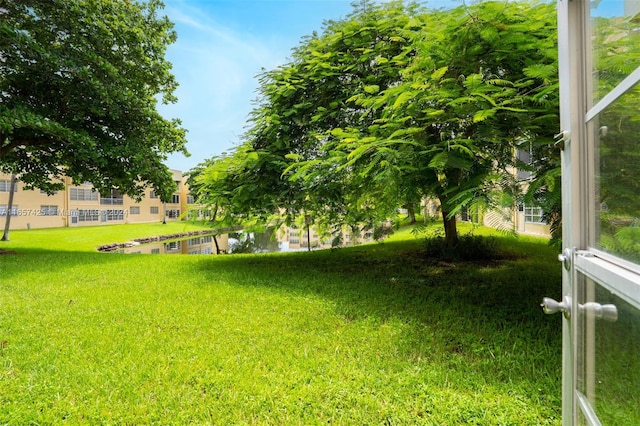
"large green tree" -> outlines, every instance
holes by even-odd
[[[250,127],[244,137],[244,142],[232,152],[210,161],[192,171],[191,184],[200,191],[201,199],[217,207],[233,220],[250,216],[265,218],[284,213],[287,218],[310,213],[316,221],[336,224],[361,221],[368,216],[373,204],[364,199],[364,192],[356,193],[349,189],[357,185],[348,171],[332,169],[312,180],[288,179],[282,174],[302,157],[330,168],[324,148],[328,140],[327,129],[343,126],[371,123],[375,116],[363,120],[362,109],[353,98],[354,94],[386,87],[397,83],[402,66],[412,54],[411,35],[420,27],[415,5],[405,6],[399,1],[378,5],[364,1],[355,6],[354,11],[344,20],[326,22],[321,36],[315,33],[303,39],[301,45],[294,49],[289,63],[259,75],[259,97],[250,119]],[[389,204],[377,203],[388,208]]]
[[[234,176],[234,184],[222,172],[218,162],[200,180],[210,193],[222,187],[232,194],[259,194],[258,198],[241,199],[247,208],[254,199],[259,206],[290,207],[292,213],[303,211],[326,221],[353,224],[379,221],[400,205],[411,203],[416,195],[440,198],[448,244],[455,244],[457,237],[455,214],[460,208],[482,199],[490,203],[498,185],[509,188],[506,169],[515,165],[514,154],[519,144],[532,142],[548,144],[557,130],[557,96],[555,20],[551,5],[504,2],[483,2],[473,6],[438,12],[397,1],[379,5],[363,2],[343,21],[326,23],[323,34],[310,36],[294,51],[292,62],[262,75],[259,100],[243,147],[230,155],[235,164],[255,165]]]
[[[145,187],[150,186],[166,201],[176,187],[168,169],[163,163],[169,153],[180,151],[185,153],[185,133],[178,120],[167,120],[157,112],[157,102],[175,102],[173,92],[177,85],[165,56],[166,46],[177,39],[171,22],[159,13],[164,4],[157,0],[141,3],[134,0],[0,0],[0,170],[17,175],[25,185],[51,191],[61,188],[63,176],[69,176],[76,182],[90,181],[103,194],[116,187],[122,193],[138,198],[142,195]]]
[[[500,207],[506,193],[516,194],[518,189],[510,170],[518,166],[513,153],[523,145],[549,146],[558,127],[557,52],[555,19],[552,5],[504,2],[482,2],[475,5],[432,14],[425,21],[425,30],[415,44],[416,53],[411,62],[402,72],[402,82],[379,93],[358,95],[357,103],[367,110],[380,111],[380,119],[366,129],[347,129],[332,149],[333,154],[344,157],[348,166],[360,171],[367,178],[384,182],[397,181],[401,184],[409,182],[415,192],[439,198],[444,224],[445,240],[450,247],[457,243],[456,214],[463,207],[478,203],[490,207]],[[388,185],[381,185],[377,190],[385,191]]]

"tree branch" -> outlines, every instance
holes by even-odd
[[[36,146],[45,145],[50,143],[50,139],[42,137],[35,139],[28,140],[28,141],[20,139],[21,140],[11,140],[5,137],[0,146],[0,160],[3,158],[16,148],[20,146]],[[6,144],[5,143],[6,141],[10,141]]]
[[[16,141],[18,140],[11,141],[7,138],[3,136],[2,144],[0,147],[0,159],[4,158],[7,155],[12,151],[19,146],[25,144],[21,141]],[[10,141],[9,142],[5,144],[6,141]]]

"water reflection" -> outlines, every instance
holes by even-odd
[[[117,253],[132,254],[225,254],[228,250],[228,234],[216,235],[212,234],[167,241],[158,241],[150,243],[129,243],[111,252]]]
[[[307,245],[302,245],[298,243],[292,243],[285,232],[278,233],[275,229],[270,228],[266,232],[260,233],[244,233],[242,232],[230,234],[228,242],[229,246],[228,252],[233,254],[250,253],[284,252],[303,251],[308,251]],[[313,250],[318,249],[327,248],[317,245],[312,247]]]
[[[593,195],[594,202],[599,218],[599,228],[594,229],[596,247],[635,262],[640,262],[640,120],[638,120],[638,105],[640,105],[640,85],[639,83],[614,102],[591,121],[592,131],[597,141],[596,174],[597,186]]]
[[[130,254],[230,254],[303,251],[331,248],[336,245],[343,246],[355,245],[374,241],[373,232],[363,232],[357,235],[346,232],[340,232],[338,237],[324,238],[314,231],[302,229],[293,226],[279,231],[271,227],[262,233],[246,232],[238,232],[226,234],[202,234],[185,236],[180,239],[178,235],[168,236],[172,238],[160,237],[151,239],[120,244],[114,244],[101,247],[98,251]]]
[[[244,253],[253,253],[276,252],[282,251],[282,244],[274,239],[274,231],[271,229],[263,233],[246,233],[242,232],[229,234],[229,247],[228,252],[237,254]]]

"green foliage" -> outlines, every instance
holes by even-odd
[[[457,239],[455,213],[475,203],[494,208],[504,193],[517,190],[510,171],[515,164],[514,155],[517,144],[533,142],[544,147],[551,142],[558,126],[556,29],[553,5],[510,2],[483,2],[446,11],[432,11],[411,3],[393,2],[356,8],[345,20],[327,22],[322,33],[305,38],[294,51],[291,62],[260,76],[260,97],[243,145],[228,157],[218,159],[202,175],[203,200],[236,218],[248,215],[311,215],[316,222],[339,224],[378,223],[391,215],[398,206],[416,204],[423,196],[438,197],[443,213],[447,244],[454,245]],[[227,175],[217,171],[229,169],[229,163],[255,165]]]
[[[61,188],[63,176],[71,177],[74,182],[89,181],[104,194],[116,186],[120,192],[139,198],[147,185],[152,185],[163,200],[168,200],[176,187],[164,162],[170,152],[185,151],[185,132],[178,121],[164,119],[156,110],[157,101],[174,102],[173,90],[178,86],[170,70],[171,64],[164,59],[166,46],[175,40],[176,35],[168,18],[157,16],[163,4],[156,0],[147,2],[108,0],[58,0],[50,1],[26,0],[1,3],[0,72],[0,170],[16,174],[23,183],[49,191]]]
[[[151,225],[17,231],[7,247],[18,254],[0,256],[2,274],[0,328],[0,423],[19,424],[91,423],[130,424],[168,423],[191,424],[375,424],[454,425],[463,424],[560,425],[561,318],[543,315],[538,305],[543,296],[560,297],[560,268],[554,260],[556,253],[539,240],[497,238],[501,247],[507,245],[521,256],[494,265],[425,263],[421,243],[403,228],[382,244],[307,253],[224,256],[194,255],[128,255],[95,253],[92,247],[186,224]]]
[[[266,252],[275,252],[279,251],[278,246],[278,242],[275,238],[276,229],[272,228],[267,228],[265,232],[256,233],[248,232],[242,232],[230,234],[229,248],[228,252],[235,254],[259,253]]]
[[[632,217],[640,217],[640,201],[638,195],[640,191],[640,156],[637,136],[640,131],[640,121],[637,117],[637,106],[640,99],[640,87],[634,87],[600,115],[599,120],[599,155],[600,201],[605,206],[607,211],[616,215]]]
[[[614,253],[628,260],[635,262],[640,262],[640,227],[637,219],[632,219],[625,217],[617,217],[611,214],[601,214],[601,231],[599,244],[601,248],[609,252]]]

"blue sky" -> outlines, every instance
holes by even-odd
[[[173,72],[180,85],[176,91],[178,103],[159,107],[161,114],[168,118],[180,118],[187,131],[188,149],[192,157],[185,158],[182,154],[171,155],[167,163],[170,168],[186,171],[208,158],[230,150],[238,144],[247,124],[248,115],[252,109],[258,85],[256,76],[263,68],[269,70],[287,62],[292,49],[299,44],[302,37],[321,30],[323,21],[328,19],[339,20],[352,12],[351,0],[165,0],[165,13],[174,24],[179,40],[168,48],[167,57],[173,64]],[[459,5],[461,0],[440,0],[427,2],[429,6]]]
[[[173,72],[180,85],[176,91],[178,103],[159,107],[160,112],[167,118],[180,118],[187,131],[188,149],[192,156],[187,158],[181,154],[171,155],[166,164],[171,168],[186,171],[203,161],[237,146],[246,128],[248,116],[252,109],[258,85],[256,76],[264,69],[269,70],[287,62],[292,48],[298,46],[302,37],[321,30],[323,21],[342,19],[352,11],[352,0],[165,0],[165,13],[174,24],[179,40],[168,48],[167,57],[173,64]],[[593,14],[606,16],[621,15],[623,0],[603,0]],[[422,3],[434,8],[459,6],[463,0],[429,0]]]

